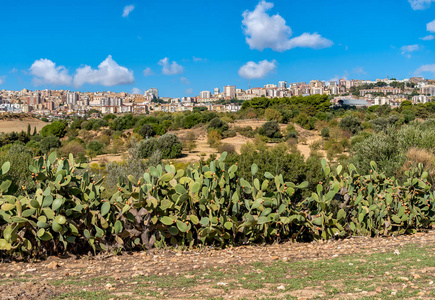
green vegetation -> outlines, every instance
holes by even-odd
[[[322,160],[321,172],[324,180],[310,189],[311,195],[306,197],[299,191],[309,188],[308,181],[294,183],[285,181],[282,174],[274,176],[269,172],[260,175],[257,164],[251,164],[250,177],[240,177],[238,164],[226,164],[226,151],[219,159],[204,165],[195,164],[178,170],[171,164],[160,164],[155,167],[151,166],[139,180],[130,175],[127,179],[119,177],[118,190],[106,199],[103,195],[102,179],[96,182],[81,163],[75,163],[73,155],[66,159],[57,159],[55,152],[45,158],[40,157],[29,167],[37,190],[33,193],[19,194],[11,179],[7,174],[11,167],[9,162],[4,163],[2,169],[0,221],[2,236],[0,243],[1,256],[22,255],[38,256],[63,252],[83,253],[88,251],[127,250],[171,246],[214,245],[221,246],[253,243],[272,242],[288,238],[304,241],[361,235],[373,236],[412,233],[429,227],[434,220],[435,199],[422,164],[405,171],[403,183],[378,171],[373,161],[368,175],[360,175],[352,164],[345,170],[340,164],[333,170]]]

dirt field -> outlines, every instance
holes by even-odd
[[[188,132],[193,132],[196,137],[196,147],[192,152],[183,151],[183,157],[173,161],[186,162],[196,162],[203,158],[207,160],[211,154],[218,154],[218,150],[211,148],[207,142],[207,130],[204,126],[199,128],[185,129],[169,132],[177,135],[182,140],[185,138]],[[300,138],[305,139],[305,143],[299,142],[297,147],[301,154],[306,158],[308,158],[311,152],[310,145],[315,142],[322,139],[319,132],[307,130],[294,123],[295,128],[298,133]],[[238,134],[234,137],[228,138],[222,140],[222,143],[233,145],[237,153],[239,153],[242,146],[249,142],[253,143],[255,138],[248,138]],[[92,159],[90,163],[104,163],[116,161],[118,162],[124,160],[128,152],[125,153],[117,155],[100,155]],[[235,122],[229,124],[230,128],[251,126],[254,130],[257,128],[262,126],[266,121],[258,120],[236,120]],[[283,133],[286,131],[287,125],[285,124],[280,124],[280,128]],[[324,150],[319,151],[323,156],[327,156]],[[267,144],[272,147],[277,144]]]
[[[38,132],[48,123],[43,122],[38,119],[27,117],[25,117],[20,120],[21,119],[0,119],[0,133],[9,133],[15,131],[15,132],[19,132],[23,131],[27,132],[27,127],[29,123],[31,127],[31,131],[33,134],[33,132],[35,125]]]
[[[435,231],[408,236],[402,236],[390,238],[374,238],[358,237],[328,242],[294,243],[289,242],[273,245],[243,246],[225,249],[208,248],[188,251],[174,250],[157,250],[118,255],[105,254],[100,256],[70,257],[51,257],[44,261],[18,262],[3,261],[0,265],[0,299],[205,299],[307,299],[434,299],[435,293],[434,279],[435,273]]]

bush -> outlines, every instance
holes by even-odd
[[[280,136],[280,131],[278,122],[274,121],[270,121],[265,123],[264,123],[259,130],[259,134],[270,138],[274,138],[278,133]]]
[[[157,142],[155,138],[150,138],[140,142],[139,147],[139,151],[141,159],[142,158],[148,158],[154,153],[157,148]]]
[[[226,130],[228,131],[223,131],[222,134],[222,139],[234,137],[238,134],[233,130]]]
[[[230,154],[236,153],[236,151],[234,145],[223,143],[225,144],[221,144],[218,148],[218,152],[221,153],[226,152]]]
[[[209,147],[215,148],[219,146],[221,141],[222,137],[219,131],[215,129],[211,129],[208,131],[207,138],[207,143],[211,146]]]
[[[142,137],[146,139],[151,137],[155,136],[156,133],[155,132],[153,129],[153,126],[149,124],[145,124],[140,128],[138,132]]]
[[[321,136],[324,138],[329,138],[330,134],[329,136],[329,127],[324,127],[321,131]]]
[[[105,147],[105,145],[101,142],[97,140],[93,140],[95,141],[92,141],[87,144],[87,148],[88,152],[91,156],[100,155],[104,153],[103,151]]]
[[[295,130],[290,130],[287,135],[286,138],[286,140],[291,139],[297,139],[298,137],[298,132]]]
[[[156,143],[156,147],[161,153],[161,157],[164,159],[172,159],[181,157],[182,151],[182,145],[177,136],[178,135],[172,134],[168,134],[168,133],[163,135],[158,138]]]
[[[271,108],[267,108],[265,111],[264,116],[267,121],[272,121],[281,122],[283,118],[282,114],[277,110]]]
[[[359,118],[352,115],[349,115],[345,117],[340,121],[339,126],[342,130],[346,130],[350,131],[353,135],[357,134],[358,132],[362,130],[361,121]]]
[[[222,121],[220,118],[216,117],[217,118],[212,119],[209,124],[208,127],[209,130],[212,129],[218,130],[221,134],[223,131],[227,131],[229,127],[227,123]]]
[[[40,148],[43,153],[47,153],[60,147],[61,145],[59,138],[55,136],[51,135],[52,136],[45,137],[41,140],[40,144]]]

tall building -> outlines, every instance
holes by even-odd
[[[73,92],[68,92],[67,95],[67,104],[70,105],[76,105],[77,102],[79,98],[79,95],[77,93]]]
[[[285,81],[279,81],[279,83],[278,87],[281,88],[287,88],[287,82]]]
[[[230,99],[234,99],[236,95],[236,86],[232,86],[228,85],[229,86],[224,86],[224,94],[225,98]]]
[[[209,91],[201,91],[200,94],[200,98],[205,99],[210,98],[211,96],[211,92]]]
[[[215,89],[214,87],[214,95],[218,95],[220,93],[220,89],[216,87]]]

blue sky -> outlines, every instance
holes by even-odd
[[[200,91],[231,84],[246,90],[250,79],[252,87],[285,80],[289,82],[346,78],[374,79],[386,77],[407,78],[420,74],[427,78],[435,78],[435,4],[435,0],[367,0],[335,1],[313,0],[298,1],[290,0],[261,1],[241,0],[182,0],[150,1],[98,0],[52,1],[17,0],[1,2],[0,35],[0,89],[67,89],[85,91],[141,91],[157,86],[161,96],[179,97],[197,95]]]

